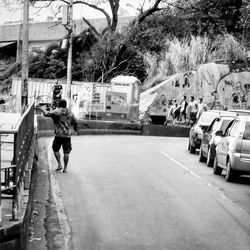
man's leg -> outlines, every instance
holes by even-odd
[[[59,152],[54,152],[54,154],[58,164],[58,168],[55,170],[58,171],[62,169],[62,167],[61,162],[60,157],[61,159],[60,154]]]
[[[58,164],[58,166],[56,170],[57,171],[61,170],[62,168],[61,159],[59,151],[61,146],[60,138],[56,137],[55,136],[52,147],[56,160]]]
[[[69,160],[69,155],[72,149],[71,142],[71,138],[65,138],[64,140],[63,149],[64,155],[63,159],[64,161],[64,167],[63,172],[65,173],[67,172],[67,168]]]
[[[67,168],[69,159],[69,154],[64,154],[64,167],[63,172],[67,172]]]

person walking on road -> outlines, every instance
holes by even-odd
[[[59,108],[57,108],[51,111],[46,111],[45,109],[41,108],[39,109],[42,111],[43,115],[47,117],[51,117],[53,119],[54,125],[55,136],[53,142],[52,148],[56,159],[58,164],[56,171],[60,171],[63,169],[63,173],[67,172],[67,168],[68,164],[70,151],[72,150],[71,139],[72,134],[78,130],[78,125],[77,120],[72,112],[67,109],[67,104],[66,100],[62,99],[58,102]],[[59,151],[61,147],[62,147],[64,155],[63,159],[64,163],[64,168],[62,168],[60,152]]]

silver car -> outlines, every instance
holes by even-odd
[[[238,116],[229,124],[224,134],[220,131],[216,132],[217,139],[215,137],[216,147],[216,155],[214,161],[213,170],[214,174],[219,175],[221,174],[223,169],[227,170],[226,171],[226,181],[230,182],[234,180],[238,175],[250,175],[250,116]]]
[[[207,130],[213,120],[220,115],[224,115],[222,114],[229,115],[233,113],[231,112],[220,110],[209,110],[201,113],[198,118],[194,125],[191,128],[189,132],[189,140],[188,149],[191,154],[195,154],[196,150],[200,148],[201,142],[204,134]]]

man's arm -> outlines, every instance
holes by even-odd
[[[56,96],[58,97],[62,95],[63,90],[62,85],[58,85],[60,86],[60,91],[58,95]]]
[[[75,116],[73,114],[72,121],[72,125],[75,132],[78,132],[78,122]]]
[[[44,116],[48,117],[52,117],[56,115],[56,110],[48,111],[44,108],[42,107],[38,107],[38,108],[42,113]]]

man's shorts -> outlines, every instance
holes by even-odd
[[[54,139],[53,143],[52,148],[54,152],[59,152],[59,151],[61,147],[62,146],[64,154],[69,154],[72,149],[71,142],[71,138],[69,137],[57,137],[57,135]]]

